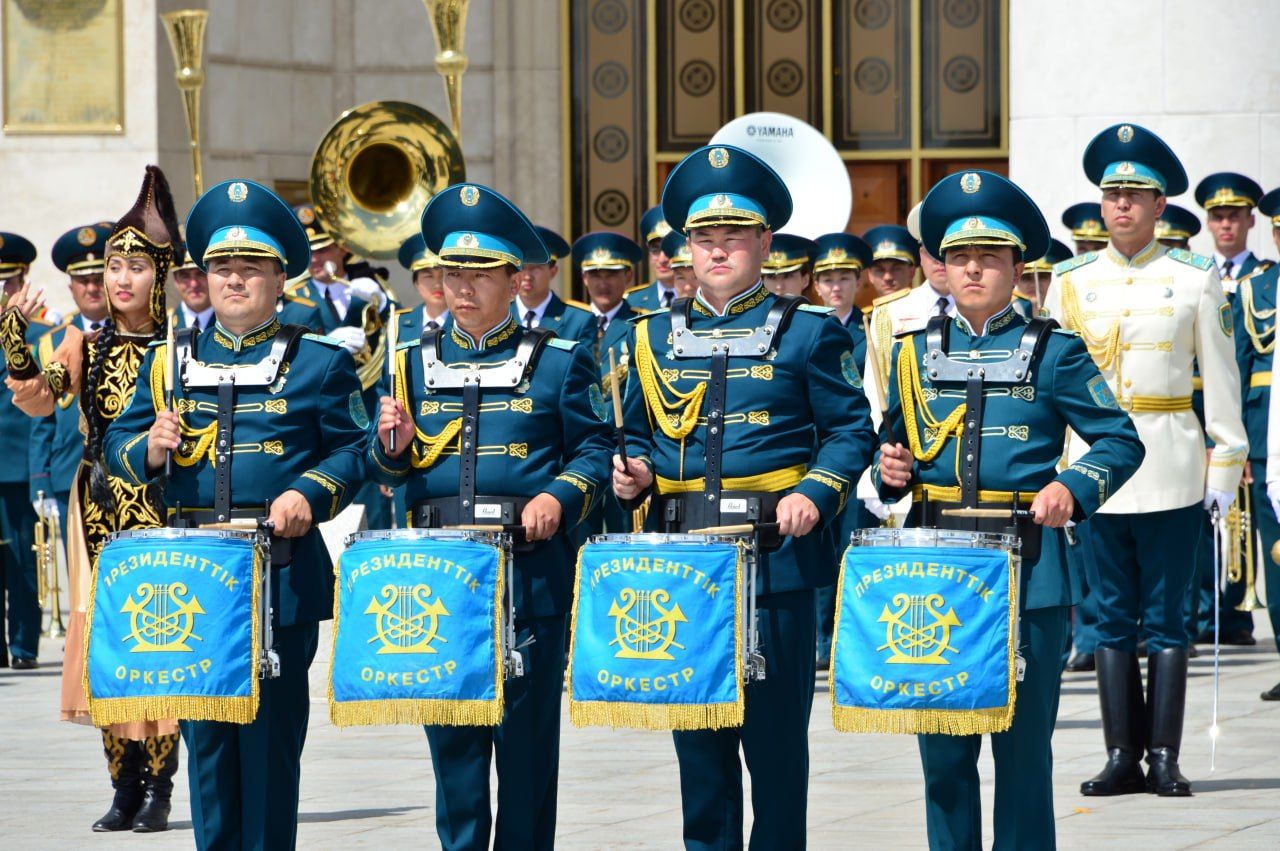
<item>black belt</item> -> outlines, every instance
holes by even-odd
[[[230,520],[266,520],[267,514],[261,506],[257,508],[231,508],[225,520],[217,510],[201,508],[194,509],[182,508],[176,509],[170,508],[168,512],[167,524],[170,528],[183,529],[193,529]],[[289,565],[293,557],[295,538],[288,538],[272,535],[270,539],[270,557],[272,566],[277,568]]]
[[[513,551],[526,552],[533,549],[534,544],[524,540],[523,528],[521,520],[523,511],[530,501],[531,497],[477,495],[471,506],[464,508],[459,496],[435,498],[419,501],[413,505],[410,518],[412,527],[427,529],[451,526],[487,525],[502,526],[512,534]]]
[[[1041,553],[1043,527],[1035,523],[1028,513],[1012,514],[1013,503],[1009,502],[977,501],[975,505],[940,501],[923,497],[913,503],[906,522],[907,527],[922,527],[952,530],[1017,535],[1020,541],[1020,554],[1024,565],[1029,565],[1039,559]],[[1006,518],[982,518],[947,516],[943,514],[943,509],[952,509],[961,507],[1011,510],[1011,516]]]
[[[724,525],[755,524],[759,529],[759,544],[761,551],[770,552],[781,546],[782,540],[777,531],[776,520],[777,505],[788,492],[721,491],[717,500],[708,500],[703,492],[673,494],[657,496],[661,531],[672,534],[686,533],[691,530]]]

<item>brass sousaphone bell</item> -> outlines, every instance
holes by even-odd
[[[420,214],[430,198],[449,185],[465,181],[465,167],[459,143],[450,129],[436,116],[417,105],[397,101],[374,101],[345,111],[322,138],[312,158],[309,192],[323,226],[338,242],[359,257],[385,259],[395,257],[403,241],[418,231]]]

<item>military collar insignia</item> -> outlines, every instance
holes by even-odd
[[[1002,330],[1011,324],[1017,316],[1011,301],[1010,304],[988,319],[980,334],[975,332],[965,318],[958,313],[954,318],[954,322],[957,328],[972,338],[977,338],[994,334]]]
[[[753,286],[729,300],[723,313],[717,313],[704,299],[700,289],[694,303],[694,308],[700,308],[698,312],[704,312],[708,315],[714,315],[725,316],[738,315],[757,306],[767,298],[769,293],[761,281],[757,281]]]
[[[214,341],[228,350],[238,352],[266,341],[273,340],[281,328],[281,324],[277,318],[273,316],[270,320],[242,336],[237,337],[222,326],[220,322],[215,322],[214,329]]]
[[[1144,266],[1160,254],[1163,246],[1155,239],[1131,258],[1126,257],[1109,244],[1105,250],[1108,257],[1116,264],[1123,267],[1137,267]]]
[[[513,336],[519,327],[509,314],[506,319],[493,328],[483,334],[478,342],[455,323],[451,327],[451,337],[454,343],[466,350],[487,350],[498,346]]]

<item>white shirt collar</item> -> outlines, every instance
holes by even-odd
[[[911,300],[912,308],[921,315],[930,316],[935,315],[935,309],[940,298],[947,299],[946,315],[954,316],[956,312],[954,299],[950,293],[941,296],[927,281],[911,291],[907,299]]]
[[[92,320],[80,313],[79,318],[83,329],[86,333],[91,332],[93,324],[96,322],[100,328],[103,322],[105,322],[105,318],[97,320]]]
[[[594,303],[590,303],[590,310],[595,317],[604,316],[607,320],[606,325],[611,322],[620,310],[623,303],[621,300],[612,309],[606,312],[602,312],[596,307]]]
[[[213,307],[211,306],[200,312],[198,314],[190,309],[185,303],[180,303],[179,307],[182,311],[185,327],[192,327],[196,318],[198,318],[202,330],[208,328],[214,313]]]
[[[1232,277],[1238,277],[1239,271],[1251,254],[1251,250],[1247,248],[1229,259],[1215,250],[1214,257],[1215,264],[1219,270],[1222,270],[1228,260],[1232,261]]]
[[[428,322],[432,321],[436,322],[439,327],[443,328],[449,316],[449,312],[446,308],[438,317],[431,317],[428,313],[425,303],[422,308],[422,326],[425,330]]]
[[[517,320],[522,326],[526,324],[526,316],[530,310],[535,314],[532,323],[532,327],[539,327],[543,317],[553,297],[553,293],[548,292],[547,296],[539,305],[533,306],[526,305],[522,298],[518,294],[516,299],[518,314]]]

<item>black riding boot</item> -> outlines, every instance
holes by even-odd
[[[1191,796],[1191,784],[1180,772],[1178,762],[1184,719],[1188,664],[1188,651],[1184,648],[1169,648],[1150,655],[1148,659],[1148,700],[1149,728],[1147,789],[1161,796]]]
[[[1145,740],[1143,698],[1137,654],[1108,648],[1098,648],[1095,653],[1103,732],[1108,755],[1106,766],[1099,774],[1081,784],[1081,794],[1087,796],[1105,796],[1139,793],[1146,790],[1141,760]]]
[[[161,832],[167,830],[174,775],[178,767],[179,734],[149,737],[141,743],[143,749],[142,762],[142,773],[144,793],[142,804],[133,821],[133,831],[140,833]]]
[[[102,739],[112,785],[115,791],[112,807],[91,827],[94,832],[105,832],[129,830],[142,801],[143,793],[141,778],[142,748],[139,742],[118,737],[106,729],[102,729]]]

